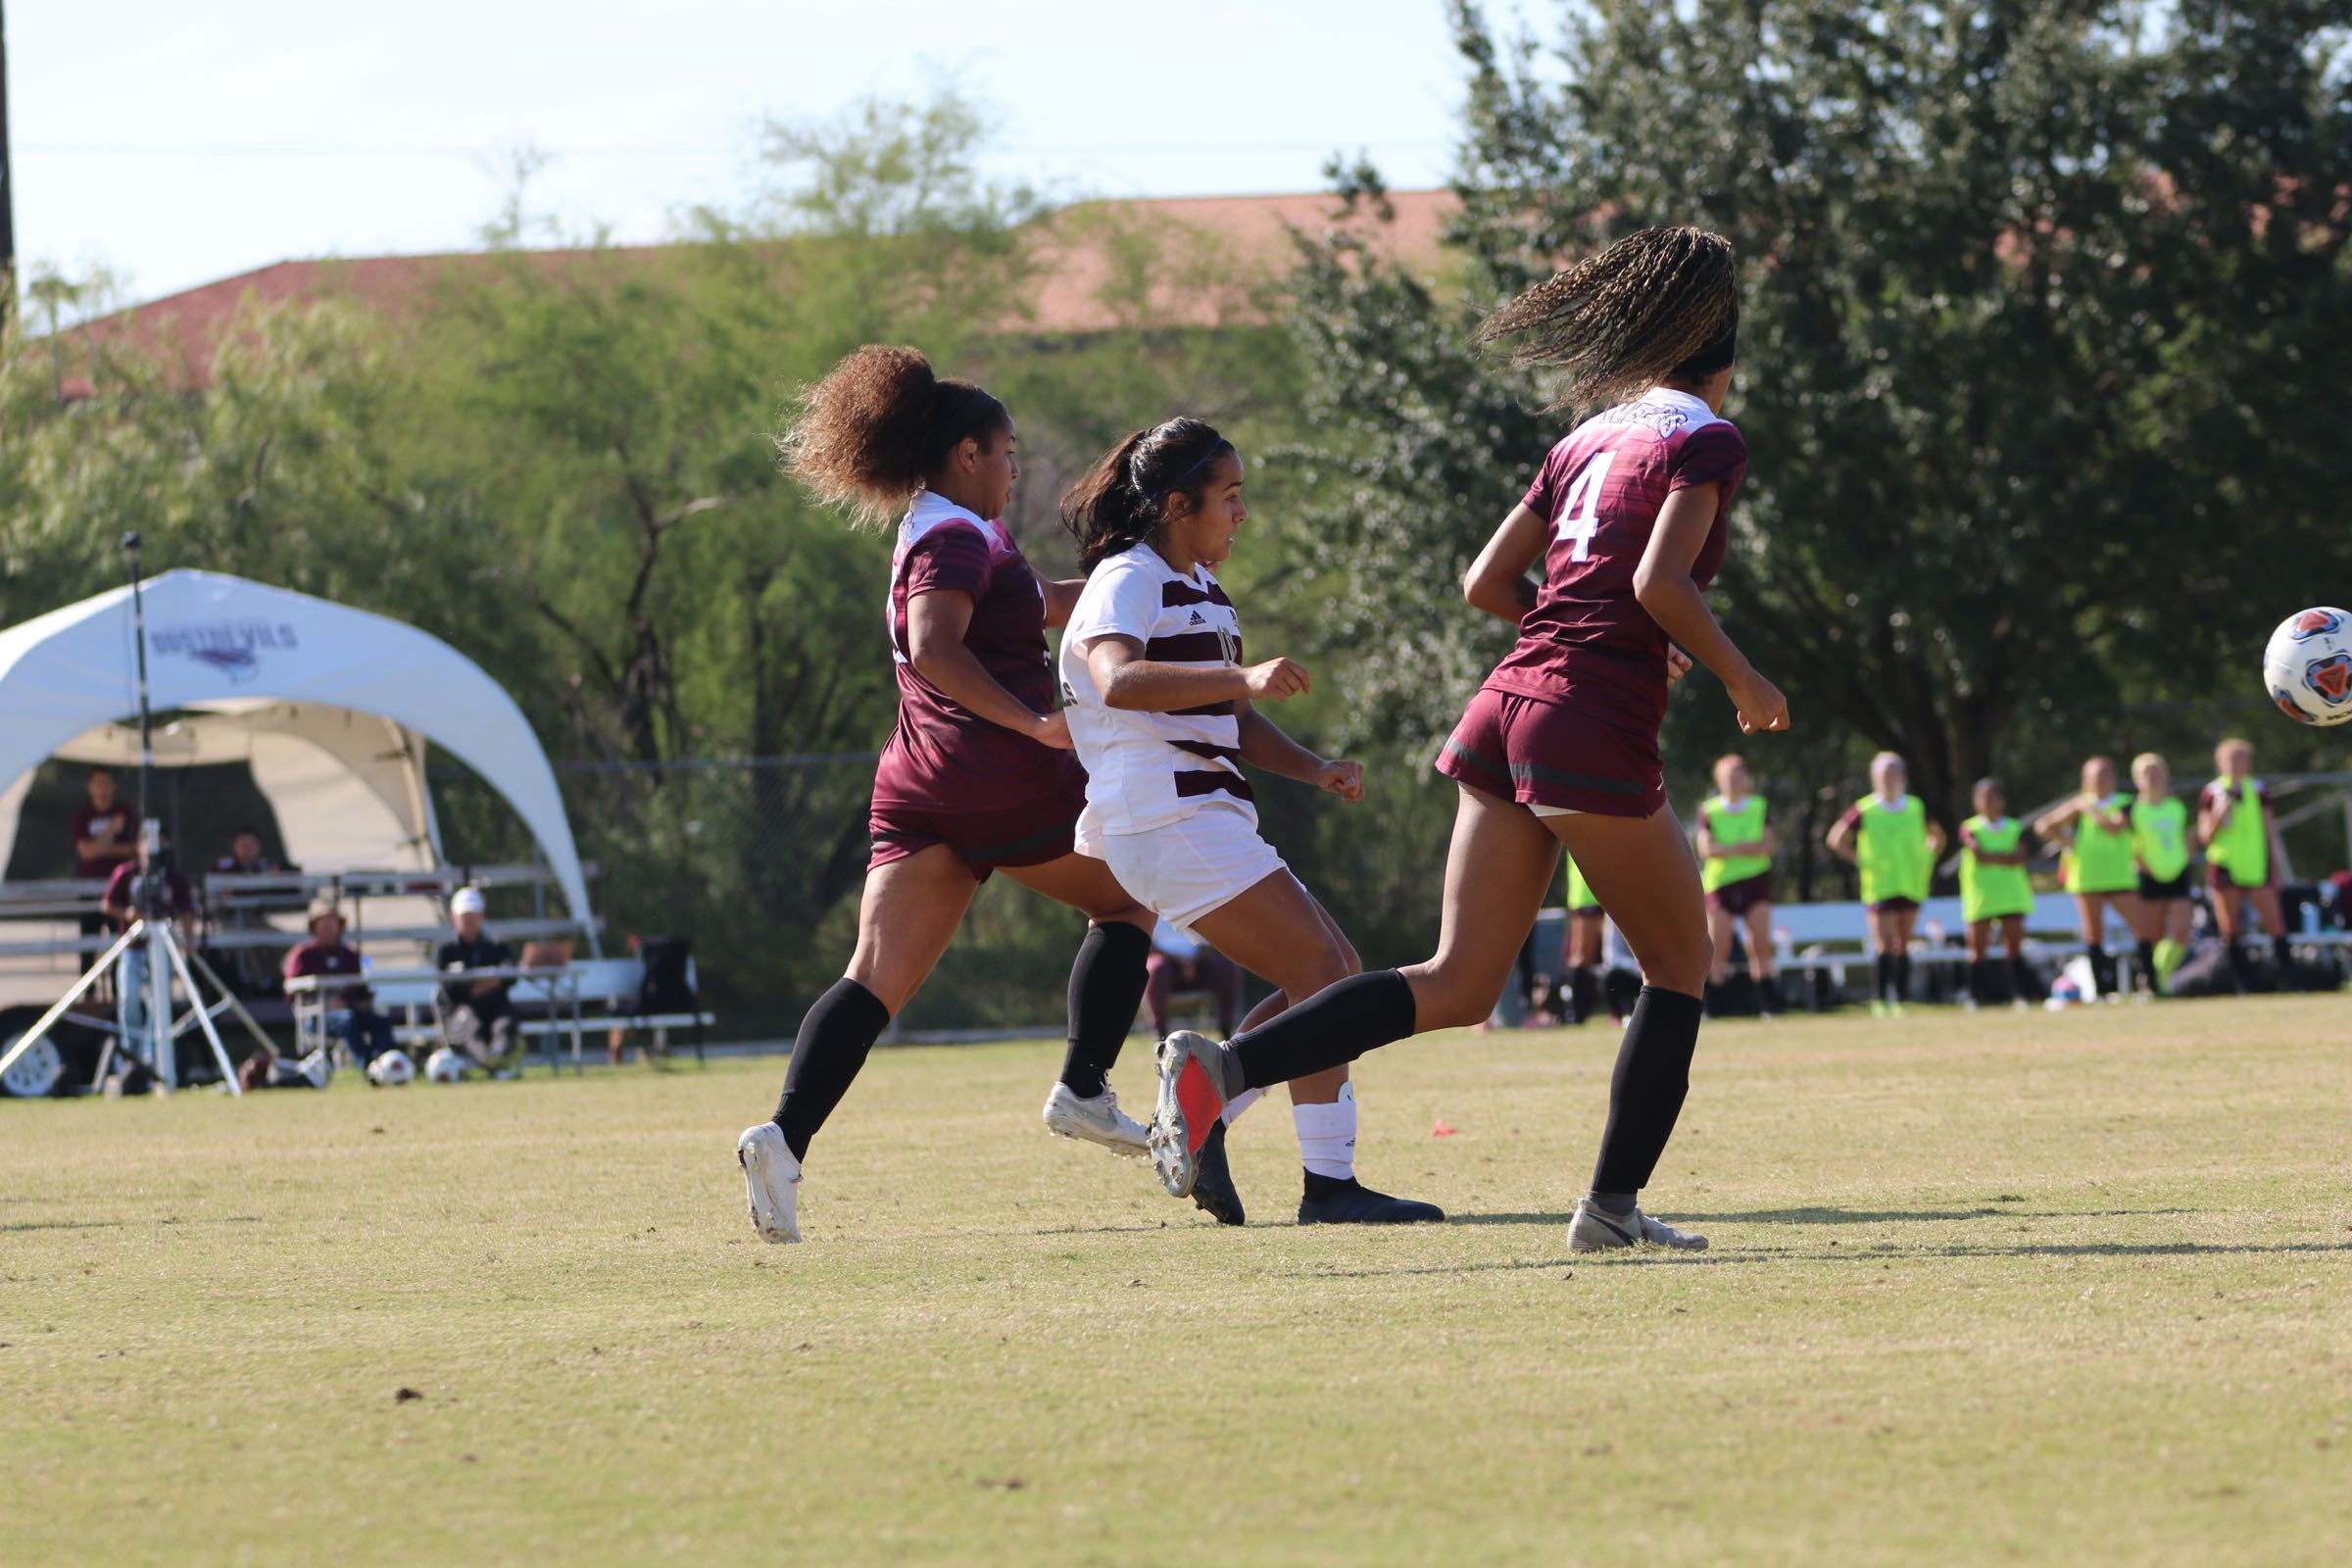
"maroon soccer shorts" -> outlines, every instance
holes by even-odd
[[[1736,918],[1743,917],[1752,908],[1772,903],[1771,874],[1766,872],[1726,883],[1707,894],[1707,904]]]
[[[1655,813],[1666,803],[1657,735],[1631,732],[1605,717],[1575,708],[1483,687],[1473,698],[1434,764],[1439,773],[1486,793],[1523,805],[1640,819]]]
[[[1060,789],[1015,807],[974,811],[954,811],[909,805],[874,802],[869,808],[870,851],[868,871],[940,844],[952,849],[978,880],[985,882],[995,869],[1047,863],[1073,853],[1076,822],[1086,804],[1084,774],[1072,767],[1070,782]]]

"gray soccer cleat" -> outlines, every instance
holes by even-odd
[[[1147,1128],[1119,1111],[1115,1092],[1107,1089],[1096,1097],[1080,1098],[1066,1084],[1056,1083],[1042,1111],[1047,1130],[1058,1137],[1095,1143],[1127,1157],[1142,1157],[1147,1148]]]
[[[1192,1194],[1199,1172],[1200,1153],[1220,1119],[1226,1102],[1204,1059],[1217,1050],[1215,1043],[1193,1031],[1179,1030],[1166,1037],[1158,1049],[1159,1086],[1148,1143],[1154,1169],[1170,1197],[1183,1198]]]
[[[1597,1251],[1650,1246],[1692,1250],[1706,1250],[1706,1237],[1685,1233],[1639,1210],[1621,1218],[1597,1207],[1588,1198],[1579,1201],[1569,1232],[1569,1244],[1571,1251]]]
[[[801,1162],[791,1152],[780,1127],[768,1120],[746,1130],[738,1142],[738,1160],[746,1175],[751,1218],[761,1239],[772,1244],[796,1244],[802,1240],[797,1224],[797,1188],[802,1178]]]

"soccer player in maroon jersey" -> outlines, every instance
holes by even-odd
[[[887,523],[904,508],[892,571],[888,627],[900,697],[898,723],[880,760],[870,813],[872,845],[855,951],[844,977],[811,1006],[801,1025],[775,1115],[738,1139],[755,1227],[770,1243],[798,1242],[797,1192],[808,1144],[849,1088],[876,1039],[936,966],[980,884],[996,871],[1085,913],[1092,921],[1070,975],[1068,1055],[1044,1110],[1049,1130],[1140,1155],[1145,1129],[1119,1112],[1105,1079],[1143,1000],[1152,916],[1120,887],[1102,860],[1074,854],[1074,829],[1087,798],[1064,715],[1057,711],[1045,629],[1065,622],[1084,583],[1041,580],[999,520],[1017,475],[1014,421],[997,399],[970,381],[940,378],[914,349],[868,346],[849,356],[808,392],[782,443],[788,467],[823,499],[868,523]]]
[[[1509,513],[1464,579],[1467,600],[1520,628],[1519,642],[1473,698],[1436,765],[1460,785],[1437,954],[1423,963],[1346,979],[1270,1022],[1221,1045],[1183,1031],[1163,1042],[1152,1145],[1163,1181],[1176,1188],[1227,1097],[1329,1067],[1421,1031],[1475,1023],[1494,1006],[1565,846],[1633,947],[1645,980],[1621,1045],[1594,1179],[1570,1227],[1572,1250],[1705,1244],[1641,1212],[1636,1200],[1663,1152],[1685,1100],[1711,956],[1698,865],[1665,799],[1657,734],[1668,695],[1670,640],[1723,678],[1747,732],[1787,728],[1788,702],[1728,640],[1701,597],[1726,550],[1726,511],[1747,464],[1740,435],[1719,413],[1732,379],[1738,314],[1732,248],[1722,237],[1688,227],[1656,227],[1634,234],[1523,294],[1487,319],[1481,334],[1517,364],[1562,371],[1562,406],[1632,397],[1580,424],[1551,451],[1523,502]],[[1541,559],[1541,584],[1524,575]]]

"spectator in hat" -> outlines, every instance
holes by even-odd
[[[371,990],[362,981],[322,995],[326,1004],[325,1029],[328,1036],[340,1042],[363,1068],[377,1055],[395,1049],[396,1042],[390,1020],[373,1009]],[[309,938],[288,953],[282,972],[286,980],[304,976],[359,976],[364,972],[360,953],[343,941],[343,922],[338,909],[330,902],[314,906],[308,920]]]
[[[449,1043],[488,1066],[502,1066],[514,1054],[514,1021],[510,1005],[511,979],[481,979],[444,983],[441,993],[442,1026]],[[444,971],[505,967],[514,962],[511,948],[485,932],[486,904],[482,891],[469,887],[460,889],[450,902],[455,937],[439,946],[435,965]]]

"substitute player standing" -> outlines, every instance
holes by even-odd
[[[2169,766],[2163,756],[2150,752],[2133,759],[2131,771],[2138,793],[2131,808],[2133,851],[2138,869],[2138,899],[2141,914],[2136,957],[2152,991],[2162,994],[2169,968],[2185,949],[2191,932],[2190,862],[2185,803],[2172,796]]]
[[[2245,906],[2251,904],[2273,945],[2274,959],[2282,984],[2294,973],[2276,878],[2279,858],[2275,818],[2265,787],[2252,774],[2253,747],[2241,738],[2228,738],[2215,748],[2217,776],[2207,784],[2200,798],[2197,831],[2207,856],[2209,886],[2231,970],[2241,991],[2251,987],[2250,964],[2242,945]]]
[[[1928,897],[1932,871],[1946,843],[1940,826],[1927,818],[1924,802],[1907,792],[1905,762],[1893,753],[1882,752],[1871,762],[1873,794],[1855,803],[1833,826],[1825,841],[1831,852],[1857,865],[1875,955],[1874,1016],[1900,1016],[1906,1008],[1911,969],[1909,946],[1922,902]]]
[[[1144,1129],[1120,1112],[1105,1080],[1145,994],[1152,918],[1099,860],[1073,852],[1086,784],[1055,698],[1045,629],[1065,620],[1082,585],[1041,580],[999,521],[1017,475],[1014,423],[999,400],[969,381],[939,378],[916,350],[869,345],[849,356],[809,391],[783,442],[788,467],[823,499],[863,521],[883,523],[902,506],[887,612],[900,704],[897,724],[879,764],[869,816],[872,844],[855,950],[844,977],[809,1008],[800,1028],[774,1117],[744,1132],[737,1144],[756,1229],[770,1243],[798,1242],[797,1194],[808,1143],[850,1087],[876,1039],[933,970],[980,885],[997,870],[1091,918],[1069,980],[1069,1053],[1044,1111],[1051,1131],[1140,1154]]]
[[[1605,933],[1606,913],[1572,856],[1564,854],[1567,928],[1563,943],[1562,962],[1567,999],[1566,1021],[1579,1026],[1607,1003],[1615,1016],[1615,1004],[1606,986]]]
[[[2081,932],[2098,990],[2112,1000],[2131,988],[2128,975],[2120,986],[2116,969],[2105,944],[2106,916],[2109,906],[2137,934],[2142,918],[2136,895],[2137,880],[2130,801],[2117,792],[2113,763],[2102,755],[2083,761],[2079,794],[2045,813],[2033,824],[2034,834],[2045,841],[2065,837],[2068,844],[2063,876],[2065,890],[2076,898]],[[2153,990],[2153,969],[2146,976]]]
[[[1363,795],[1361,764],[1324,759],[1294,742],[1254,706],[1306,692],[1308,673],[1286,658],[1246,665],[1237,611],[1215,576],[1247,516],[1241,455],[1216,429],[1198,418],[1179,418],[1128,435],[1063,497],[1063,514],[1090,573],[1064,633],[1059,663],[1072,736],[1088,771],[1087,806],[1077,840],[1082,853],[1102,856],[1120,882],[1163,917],[1277,986],[1285,1002],[1302,1001],[1361,967],[1338,926],[1259,834],[1253,792],[1242,762],[1356,802]],[[1354,1176],[1357,1107],[1345,1064],[1286,1076],[1304,1171],[1298,1223],[1393,1223],[1442,1220],[1440,1208],[1366,1189]],[[1200,1206],[1235,1224],[1241,1217],[1221,1154],[1229,1102],[1203,1124],[1191,1175],[1177,1197],[1194,1193],[1203,1152],[1218,1192]]]
[[[1962,823],[1960,882],[1970,972],[1967,999],[1971,1010],[1993,999],[1988,943],[1996,923],[2002,939],[2013,1006],[2026,1009],[2034,987],[2024,954],[2025,922],[2034,907],[2034,896],[2027,868],[2029,859],[2024,823],[2006,813],[2005,794],[1996,780],[1988,778],[1977,782],[1973,794],[1976,814]]]
[[[1756,988],[1760,1013],[1768,1018],[1783,1010],[1773,970],[1771,862],[1778,846],[1766,819],[1766,802],[1751,792],[1743,759],[1734,753],[1718,759],[1713,771],[1719,792],[1699,808],[1696,837],[1714,958],[1709,987],[1719,990],[1727,983],[1735,922],[1743,923],[1748,970]]]
[[[1569,1230],[1571,1250],[1705,1244],[1642,1212],[1637,1201],[1671,1135],[1687,1092],[1711,956],[1698,865],[1666,799],[1657,738],[1669,689],[1669,639],[1725,679],[1747,731],[1787,728],[1787,702],[1724,635],[1701,596],[1727,549],[1726,511],[1747,466],[1744,442],[1719,412],[1731,382],[1738,319],[1733,249],[1723,237],[1688,227],[1654,227],[1630,236],[1525,293],[1488,318],[1481,335],[1520,365],[1561,369],[1563,404],[1632,396],[1581,424],[1555,447],[1464,578],[1466,599],[1519,628],[1519,642],[1473,698],[1436,765],[1459,786],[1437,955],[1420,964],[1356,976],[1224,1045],[1182,1031],[1163,1042],[1152,1154],[1171,1192],[1189,1187],[1198,1151],[1224,1101],[1250,1088],[1327,1068],[1417,1032],[1476,1023],[1495,1004],[1565,844],[1630,943],[1645,979],[1617,1056],[1596,1170]],[[1541,559],[1541,585],[1524,575]]]

